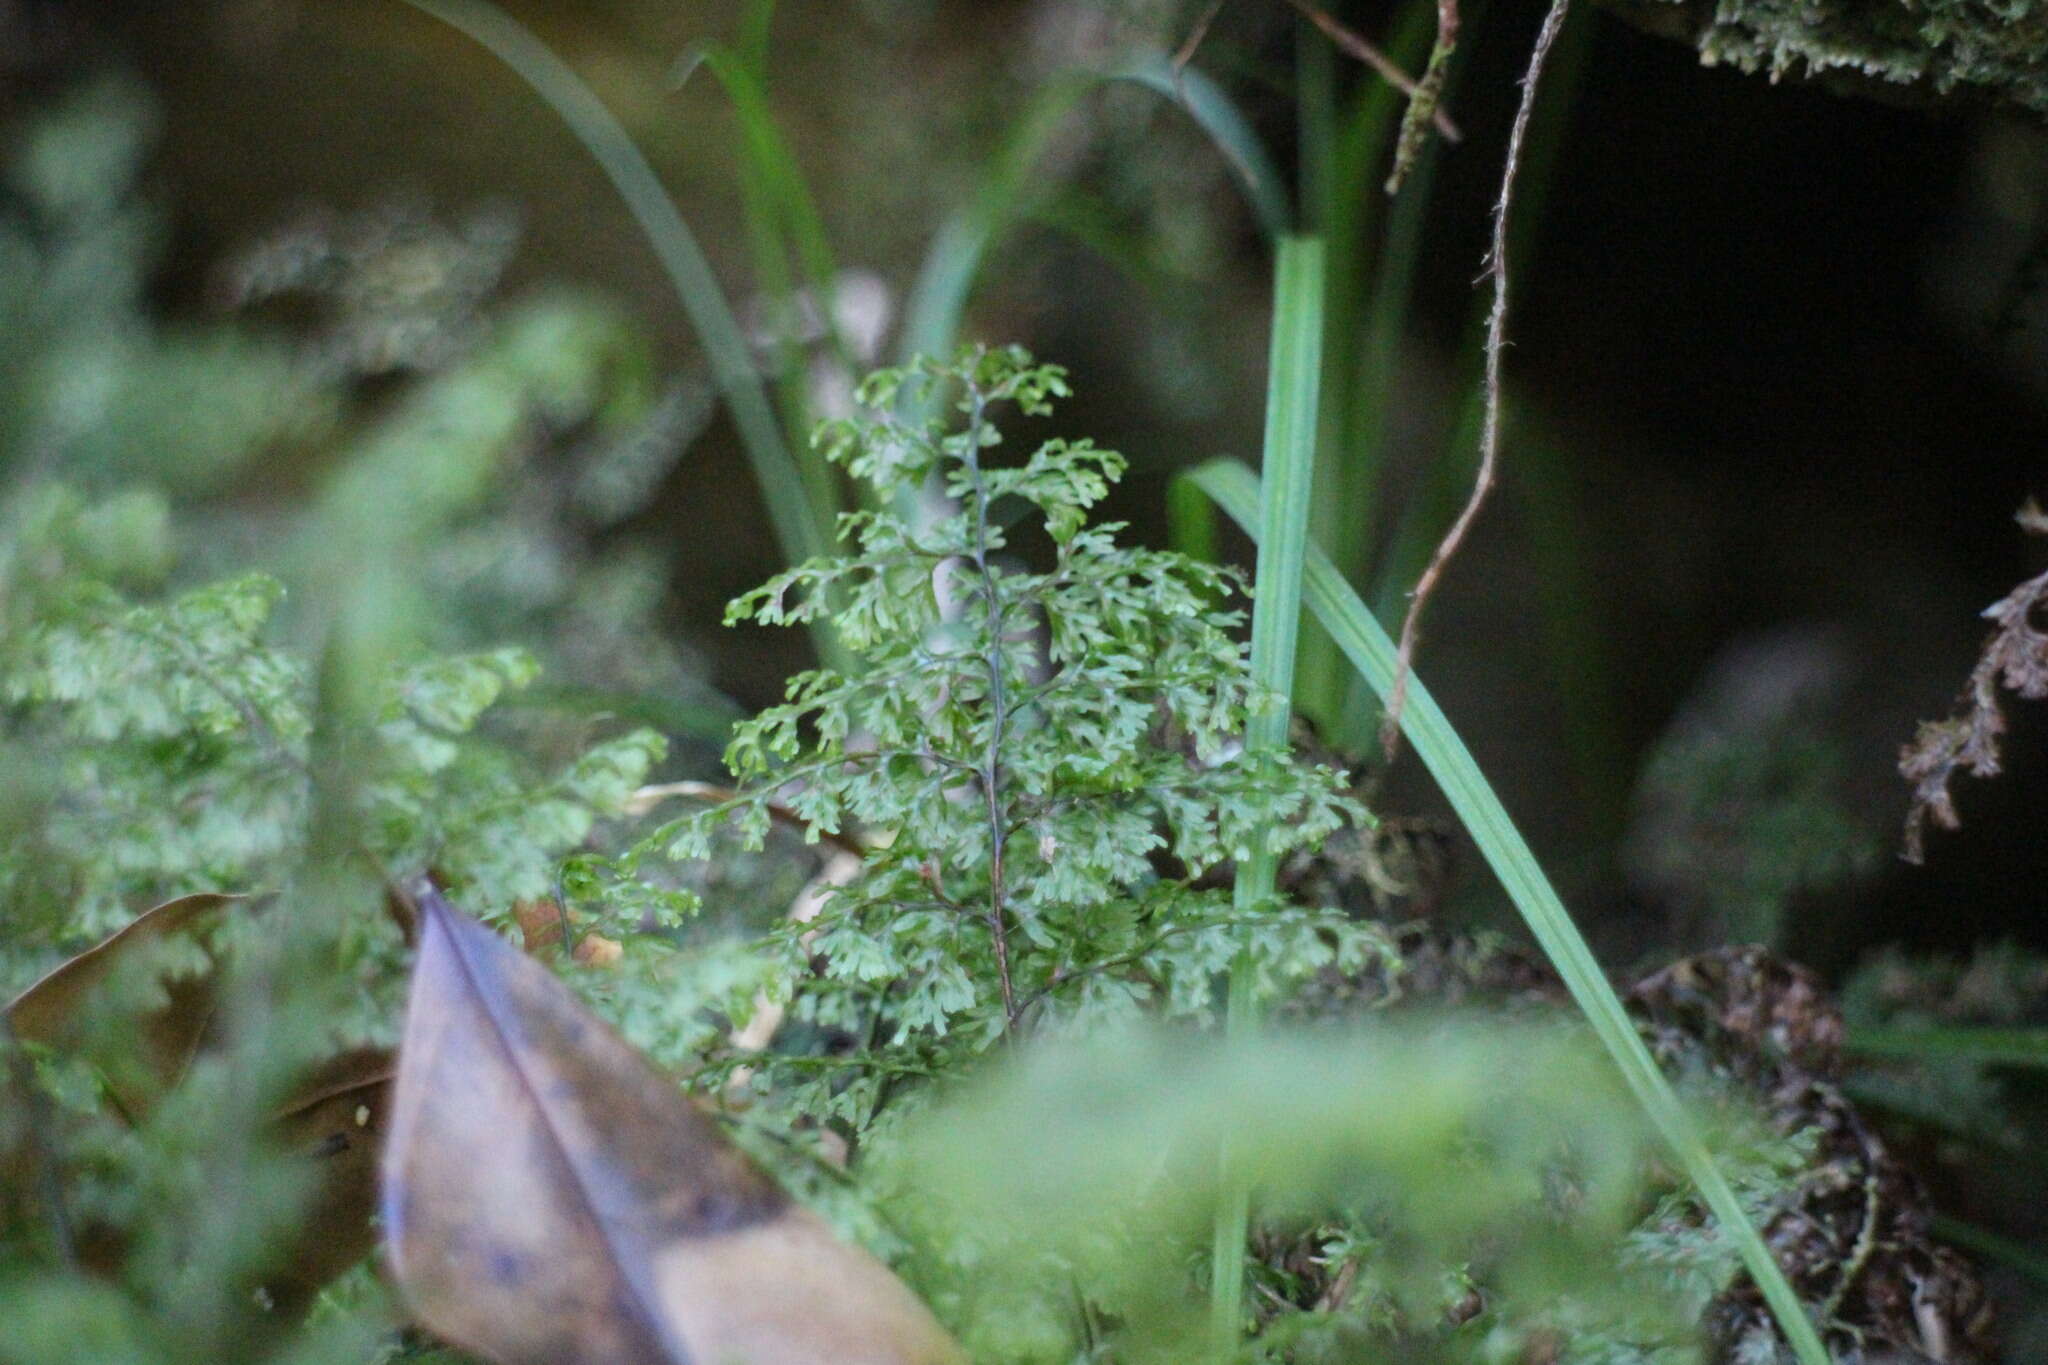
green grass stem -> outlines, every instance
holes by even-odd
[[[1291,694],[1301,612],[1302,578],[1315,459],[1323,325],[1324,249],[1320,239],[1292,236],[1280,239],[1276,260],[1264,442],[1267,496],[1258,514],[1259,537],[1250,654],[1251,677],[1267,698],[1247,723],[1246,748],[1284,751],[1288,742]],[[1220,1156],[1224,1171],[1212,1242],[1211,1327],[1218,1359],[1226,1359],[1242,1336],[1244,1262],[1249,1224],[1249,1190],[1227,1146]],[[1275,893],[1276,856],[1261,846],[1237,864],[1233,896],[1239,913],[1255,913]],[[1240,958],[1230,973],[1226,1031],[1240,1036],[1255,1023],[1251,966]]]
[[[489,0],[403,0],[408,4],[464,33],[509,66],[556,112],[607,175],[649,240],[709,358],[714,378],[730,410],[759,484],[782,555],[792,564],[829,553],[836,542],[832,517],[814,504],[810,486],[788,449],[743,334],[705,255],[653,170],[622,125],[584,81],[546,45]],[[814,643],[827,664],[839,668],[846,661],[829,624],[819,623],[813,630]]]
[[[800,453],[796,463],[815,515],[832,524],[844,508],[838,482],[828,462],[808,455],[808,433],[813,421],[804,341],[800,333],[800,293],[807,290],[828,346],[848,374],[857,376],[859,367],[838,329],[834,306],[838,268],[820,215],[795,157],[775,120],[766,92],[765,73],[737,50],[709,44],[694,50],[684,59],[685,70],[702,69],[718,82],[731,104],[741,134],[738,149],[743,205],[756,285],[774,309],[776,369],[784,432]]]
[[[1305,216],[1323,233],[1330,249],[1317,499],[1312,510],[1311,534],[1353,582],[1369,568],[1381,490],[1387,415],[1430,196],[1438,142],[1427,141],[1401,194],[1389,203],[1380,188],[1401,115],[1401,92],[1381,78],[1361,76],[1341,112],[1304,92],[1304,118],[1330,119],[1330,129],[1304,132],[1304,144],[1328,143],[1328,169],[1304,183]],[[1356,678],[1324,631],[1311,621],[1304,630],[1295,701],[1339,751],[1362,751],[1370,741],[1376,717],[1354,698]],[[1427,52],[1437,26],[1435,0],[1415,0],[1399,20],[1386,48],[1391,61],[1408,70]],[[1305,27],[1323,61],[1335,60],[1333,48],[1320,33]],[[1468,5],[1467,22],[1478,18]]]
[[[1735,1244],[1802,1365],[1830,1365],[1828,1355],[1816,1331],[1677,1096],[1640,1039],[1621,1002],[1528,847],[1463,742],[1419,678],[1411,677],[1401,727],[1463,822],[1649,1118]],[[1304,587],[1307,604],[1376,693],[1384,697],[1393,684],[1396,659],[1394,643],[1321,549],[1308,547]],[[1243,529],[1263,538],[1267,521],[1257,477],[1239,461],[1217,459],[1188,475]]]
[[[1862,1028],[1849,1031],[1844,1048],[1853,1055],[1902,1058],[1932,1062],[1960,1062],[2041,1069],[2048,1068],[2048,1029],[2010,1028]]]
[[[1222,559],[1217,511],[1214,505],[1201,490],[1184,480],[1176,479],[1167,484],[1166,505],[1169,542],[1176,552],[1206,563],[1218,563]]]

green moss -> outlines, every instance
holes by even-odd
[[[1646,27],[1691,41],[1707,65],[1732,64],[1747,72],[1767,72],[1774,81],[1791,73],[1818,76],[1880,92],[1889,87],[1925,97],[1974,96],[2048,115],[2048,0],[1715,0],[1684,0],[1668,3],[1623,4],[1624,11]]]

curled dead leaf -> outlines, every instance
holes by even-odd
[[[209,1040],[218,1002],[217,962],[207,971],[164,978],[164,1004],[136,1019],[134,1027],[111,1031],[89,1027],[99,992],[116,970],[174,936],[191,935],[201,942],[221,912],[251,903],[243,896],[205,893],[161,903],[91,948],[53,968],[6,1007],[15,1037],[85,1059],[102,1079],[112,1115],[128,1125],[141,1124],[183,1077]],[[310,1306],[319,1290],[373,1249],[376,1169],[394,1064],[388,1049],[355,1049],[333,1056],[309,1070],[272,1117],[265,1137],[274,1149],[318,1163],[307,1205],[271,1259],[263,1281],[263,1301],[279,1320],[294,1319]],[[126,1241],[108,1228],[80,1228],[85,1264],[110,1272],[126,1254]]]
[[[309,1308],[320,1289],[368,1255],[375,1245],[374,1214],[378,1163],[388,1118],[395,1059],[388,1049],[361,1048],[339,1054],[313,1070],[274,1117],[271,1137],[284,1151],[318,1163],[318,1173],[311,1196],[294,1225],[286,1253],[278,1259],[279,1269],[264,1282],[268,1297],[278,1313],[294,1318]]]
[[[84,1057],[104,1079],[109,1100],[130,1124],[140,1121],[185,1072],[207,1031],[216,1003],[211,975],[165,979],[165,1004],[117,1035],[87,1036],[86,1024],[94,994],[116,969],[135,955],[178,935],[202,936],[220,911],[243,898],[206,892],[167,901],[147,911],[99,943],[48,971],[5,1008],[16,1037]]]
[[[423,888],[421,931],[382,1175],[381,1203],[391,1272],[423,1324],[458,1344],[509,1365],[824,1365],[952,1365],[965,1357],[916,1298],[878,1261],[838,1240],[822,1220],[793,1201],[728,1142],[713,1121],[581,1004],[545,967]]]

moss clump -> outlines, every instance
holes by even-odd
[[[1938,98],[1974,96],[2048,116],[2048,0],[1625,0],[1615,7],[1642,27],[1692,43],[1708,65],[1732,64],[1749,73],[1766,71],[1773,80],[1802,73],[1872,93]]]

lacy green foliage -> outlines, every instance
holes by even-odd
[[[0,528],[0,729],[5,738],[7,844],[0,854],[0,891],[15,909],[7,950],[10,984],[39,949],[84,946],[151,901],[189,891],[235,887],[279,855],[304,817],[301,763],[310,728],[304,665],[258,643],[280,589],[274,579],[250,574],[166,598],[138,601],[130,593],[161,581],[170,559],[164,505],[141,492],[93,504],[66,488],[45,485],[17,499]]]
[[[390,1041],[405,962],[375,881],[433,865],[470,907],[502,920],[516,900],[554,894],[563,855],[599,841],[663,754],[664,740],[594,711],[708,728],[688,707],[641,700],[690,696],[688,664],[647,625],[660,608],[661,560],[642,545],[594,554],[583,535],[638,511],[692,429],[685,386],[657,399],[642,346],[613,309],[562,294],[486,309],[505,244],[403,213],[290,233],[301,272],[270,263],[236,301],[295,291],[316,320],[292,335],[240,315],[163,327],[144,309],[157,217],[133,192],[152,123],[146,96],[108,82],[69,96],[22,136],[0,218],[0,708],[0,997],[165,897],[192,890],[273,890],[258,912],[232,915],[201,942],[181,936],[130,955],[92,1003],[88,1031],[132,1046],[166,998],[161,979],[221,970],[225,990],[205,1047],[167,1100],[134,1127],[107,1112],[104,1077],[70,1057],[1,1048],[0,1150],[10,1159],[0,1223],[0,1362],[365,1361],[387,1312],[381,1291],[357,1286],[308,1329],[252,1308],[253,1287],[300,1232],[309,1163],[259,1139],[303,1065],[345,1043]],[[633,1014],[632,1032],[690,1043],[725,971],[750,995],[747,964],[712,954],[684,981],[651,949],[604,977],[602,1003]],[[331,708],[329,627],[373,609],[385,630],[350,708]],[[296,464],[317,495],[302,510],[243,476],[258,457]],[[583,925],[620,939],[644,925],[654,895],[619,899]],[[602,703],[560,693],[535,705],[541,656],[561,658]],[[522,459],[562,446],[561,479],[528,478]],[[339,863],[309,857],[321,822],[346,836]],[[374,410],[353,405],[357,381],[391,375]],[[65,1225],[97,1276],[81,1275],[65,1250]],[[536,641],[534,650],[478,647],[509,637]]]
[[[10,910],[0,957],[0,997],[158,898],[183,890],[271,887],[284,893],[259,912],[233,916],[202,946],[182,936],[130,955],[95,1001],[90,1026],[101,1037],[142,1037],[164,998],[159,976],[192,977],[226,963],[232,983],[212,1045],[192,1063],[167,1101],[133,1129],[109,1116],[102,1076],[68,1058],[33,1052],[34,1087],[10,1071],[0,1153],[46,1148],[48,1182],[34,1199],[60,1208],[103,1264],[121,1250],[105,1280],[65,1272],[49,1219],[14,1225],[0,1215],[0,1315],[10,1326],[0,1360],[139,1362],[368,1359],[383,1307],[374,1292],[280,1344],[290,1320],[251,1309],[254,1286],[298,1236],[310,1163],[258,1141],[298,1065],[344,1043],[389,1041],[404,971],[399,942],[370,880],[307,861],[317,796],[347,805],[357,861],[389,878],[432,863],[475,904],[502,913],[515,899],[550,894],[561,857],[622,809],[665,747],[652,731],[629,731],[554,761],[529,753],[492,713],[538,673],[532,655],[516,649],[417,658],[382,670],[363,730],[334,739],[350,761],[343,781],[318,789],[314,670],[307,656],[271,641],[280,582],[254,572],[167,594],[155,586],[171,571],[161,499],[133,493],[95,504],[58,485],[23,492],[0,523],[0,812],[0,891]],[[651,982],[659,955],[649,953],[613,990],[650,1031],[697,1004]]]
[[[641,510],[704,416],[700,382],[657,389],[644,343],[610,306],[559,291],[496,307],[491,298],[517,236],[506,214],[483,212],[453,230],[403,204],[344,218],[314,215],[251,247],[220,271],[221,314],[165,327],[146,308],[161,216],[136,192],[156,122],[147,92],[114,78],[73,90],[24,126],[3,172],[11,189],[0,223],[0,601],[9,794],[0,815],[15,838],[5,871],[27,918],[52,921],[40,952],[90,939],[142,904],[186,889],[276,884],[306,821],[311,652],[337,619],[376,620],[385,634],[363,698],[377,734],[352,760],[376,853],[410,869],[428,858],[471,884],[472,904],[489,912],[552,885],[551,856],[579,842],[656,750],[647,736],[579,763],[593,709],[700,735],[717,727],[719,706],[652,622],[662,608],[663,555],[628,535],[595,552],[590,537]],[[530,688],[535,662],[486,648],[519,638],[577,690]],[[485,703],[522,710],[486,743],[467,742]],[[294,468],[297,479],[254,482],[243,476],[257,457]],[[392,678],[392,662],[486,649]],[[292,331],[263,320],[273,300],[289,303]],[[374,408],[353,396],[373,376],[386,379]],[[552,446],[560,456],[549,479],[527,464]],[[315,490],[305,507],[280,500],[294,481]]]
[[[139,168],[155,137],[155,110],[145,91],[111,77],[70,92],[27,129],[3,171],[12,200],[0,221],[0,451],[33,458],[94,489],[145,479],[187,493],[214,490],[266,445],[316,432],[333,415],[334,399],[298,371],[286,346],[262,334],[213,328],[155,328],[143,320],[144,296],[161,234],[160,215],[133,193]]]
[[[582,844],[659,759],[662,743],[632,720],[703,733],[717,723],[688,662],[650,623],[662,608],[662,556],[629,536],[596,553],[588,536],[640,511],[704,415],[687,382],[657,393],[644,344],[611,307],[559,292],[492,306],[513,237],[504,215],[481,214],[453,231],[402,205],[344,219],[312,217],[253,247],[222,271],[220,299],[236,311],[167,328],[148,313],[145,291],[159,251],[158,215],[136,192],[154,129],[153,103],[136,86],[111,79],[73,91],[26,125],[3,172],[13,192],[0,217],[0,768],[0,888],[11,908],[0,979],[9,988],[158,899],[190,890],[288,888],[313,818],[314,652],[336,619],[382,623],[350,734],[336,736],[358,850],[389,873],[435,864],[483,914],[553,891],[560,855]],[[242,476],[257,457],[294,466],[315,494],[300,507]],[[370,899],[356,968],[396,966],[396,945]],[[285,298],[300,323],[290,332],[262,321],[260,306]],[[349,1027],[374,1035],[389,1026],[365,999]],[[557,447],[559,478],[539,478],[525,462]],[[580,689],[534,687],[540,659]],[[361,380],[387,379],[373,409],[353,399]],[[485,647],[508,638],[533,641],[532,654]],[[591,712],[626,718],[592,734]]]
[[[162,504],[134,494],[94,506],[68,490],[46,485],[18,502],[0,535],[0,720],[10,792],[0,888],[15,911],[5,955],[9,983],[56,950],[77,948],[118,926],[138,907],[182,892],[284,885],[305,845],[312,792],[313,673],[307,658],[269,643],[265,632],[283,591],[276,579],[252,572],[167,596],[123,591],[161,573]],[[550,894],[560,857],[583,843],[598,816],[616,813],[664,751],[660,737],[639,729],[589,747],[553,771],[477,730],[490,708],[538,672],[529,653],[505,650],[427,658],[395,668],[382,680],[373,733],[352,746],[351,795],[368,855],[390,876],[433,864],[480,907],[502,913],[514,900]]]
[[[506,303],[496,293],[517,241],[517,222],[503,210],[479,209],[450,224],[403,201],[348,215],[311,213],[241,250],[217,269],[211,311],[165,325],[146,296],[162,247],[162,213],[138,192],[157,117],[147,91],[111,78],[69,92],[25,125],[2,172],[11,193],[0,210],[0,473],[10,499],[56,478],[96,502],[119,493],[158,497],[185,533],[182,577],[188,584],[262,564],[289,586],[281,630],[304,642],[325,601],[323,577],[363,590],[380,572],[403,588],[394,607],[433,648],[460,650],[528,640],[555,681],[522,704],[607,708],[682,734],[720,735],[735,710],[703,685],[691,658],[659,627],[671,548],[666,539],[631,527],[709,417],[709,380],[701,374],[661,379],[643,337],[613,305],[555,287]],[[311,502],[286,502],[311,486]]]
[[[1376,933],[1341,917],[1276,902],[1242,917],[1208,874],[1259,845],[1284,853],[1363,816],[1330,771],[1242,753],[1236,742],[1255,697],[1238,641],[1234,574],[1178,556],[1117,546],[1114,525],[1089,525],[1089,512],[1123,470],[1123,457],[1084,441],[1046,440],[1016,464],[993,465],[998,408],[1041,417],[1066,390],[1063,372],[1012,349],[969,349],[956,360],[876,373],[859,390],[869,416],[825,425],[818,438],[829,456],[875,488],[881,505],[909,505],[920,489],[943,489],[949,506],[923,522],[883,511],[846,517],[851,554],[794,568],[732,604],[729,620],[780,624],[828,617],[862,667],[857,677],[816,670],[791,680],[787,702],[738,727],[727,760],[746,785],[740,799],[667,825],[634,856],[702,857],[728,820],[758,844],[779,804],[817,834],[853,831],[870,842],[857,878],[832,892],[816,921],[781,932],[794,1016],[812,1051],[875,1048],[846,1058],[776,1055],[762,1059],[756,1082],[801,1113],[864,1130],[895,1078],[944,1070],[1014,1032],[1088,1026],[1143,1012],[1208,1018],[1215,975],[1248,950],[1264,993],[1330,962],[1355,965],[1381,946]]]
[[[1466,1069],[1488,1054],[1500,1069],[1464,1104],[1490,1124],[1569,1094],[1587,1100],[1569,1136],[1548,1140],[1518,1131],[1512,1141],[1475,1144],[1506,1163],[1506,1181],[1527,1180],[1541,1196],[1500,1188],[1468,1191],[1460,1222],[1449,1228],[1417,1220],[1417,1206],[1439,1217],[1443,1189],[1471,1181],[1451,1160],[1441,1172],[1400,1169],[1361,1200],[1355,1191],[1318,1206],[1315,1221],[1264,1218],[1251,1274],[1262,1325],[1252,1344],[1254,1359],[1295,1364],[1393,1358],[1483,1362],[1537,1358],[1572,1365],[1701,1365],[1703,1314],[1743,1271],[1739,1247],[1691,1187],[1672,1187],[1640,1148],[1627,1177],[1634,1198],[1614,1206],[1584,1199],[1585,1134],[1626,1145],[1642,1141],[1636,1116],[1616,1110],[1608,1076],[1581,1074],[1583,1059],[1544,1036],[1561,1022],[1472,1011],[1446,1017],[1441,1036],[1412,1063],[1428,1079],[1406,1082],[1401,1109],[1350,1124],[1400,1133],[1412,1120],[1408,1096],[1475,1083]],[[1752,1097],[1720,1081],[1694,1075],[1683,1088],[1694,1113],[1712,1118],[1708,1141],[1748,1216],[1760,1225],[1781,1213],[1798,1188],[1814,1146],[1806,1135],[1776,1133],[1757,1114]],[[1343,1121],[1293,1130],[1303,1143],[1333,1141]],[[1385,1049],[1390,1039],[1371,1029],[1362,1036]]]
[[[1642,777],[1668,805],[1653,824],[1659,837],[1635,849],[1636,870],[1670,896],[1690,947],[1725,942],[1776,942],[1796,897],[1837,886],[1871,870],[1878,841],[1840,797],[1841,751],[1829,738],[1794,727],[1776,727],[1764,734],[1667,739],[1654,753]]]
[[[6,1117],[27,1109],[36,1164],[22,1158],[23,1135],[12,1122],[0,1123],[0,1134],[36,1217],[15,1221],[17,1199],[0,1216],[0,1309],[9,1325],[0,1352],[7,1365],[176,1365],[187,1360],[357,1363],[369,1359],[389,1313],[379,1294],[305,1328],[291,1314],[273,1313],[258,1286],[286,1268],[284,1248],[302,1244],[305,1205],[316,1169],[303,1151],[283,1152],[261,1135],[299,1064],[328,1043],[323,1007],[337,1004],[330,977],[304,969],[303,960],[287,971],[258,968],[244,972],[213,1023],[220,1046],[197,1055],[163,1102],[133,1126],[110,1117],[100,1077],[76,1058],[33,1050],[33,1091],[11,1072]],[[131,1040],[148,1028],[161,994],[155,974],[182,964],[192,973],[211,963],[194,943],[175,942],[96,994],[90,1023]],[[259,948],[244,933],[241,948],[276,968],[279,905],[266,910],[273,942]],[[68,1246],[56,1245],[54,1204],[70,1236]],[[334,940],[324,932],[301,941],[331,949]],[[256,1025],[264,1005],[279,1011]],[[309,930],[322,921],[298,919]]]
[[[1577,1365],[1611,1362],[1615,1365],[1687,1365],[1701,1357],[1697,1327],[1709,1306],[1735,1282],[1743,1269],[1740,1246],[1692,1188],[1667,1191],[1624,1238],[1618,1268],[1634,1282],[1663,1293],[1666,1318],[1660,1323],[1638,1314],[1623,1314],[1604,1323],[1579,1322],[1593,1339],[1563,1357]],[[1812,1161],[1811,1133],[1777,1133],[1756,1116],[1754,1096],[1732,1093],[1728,1088],[1694,1076],[1684,1095],[1699,1113],[1711,1113],[1721,1121],[1712,1135],[1713,1152],[1753,1226],[1766,1227],[1786,1208]],[[1765,1333],[1775,1351],[1784,1349],[1773,1334]],[[1564,1316],[1569,1321],[1576,1307],[1567,1303]]]
[[[1743,1271],[1739,1246],[1696,1193],[1646,1156],[1636,1199],[1620,1223],[1580,1222],[1581,1208],[1566,1198],[1551,1209],[1558,1222],[1531,1229],[1517,1222],[1528,1210],[1507,1199],[1494,1211],[1493,1238],[1479,1247],[1439,1242],[1430,1249],[1432,1274],[1418,1272],[1415,1240],[1390,1213],[1388,1200],[1322,1208],[1312,1220],[1266,1218],[1255,1235],[1252,1277],[1262,1325],[1254,1343],[1262,1361],[1553,1359],[1571,1365],[1697,1365],[1703,1359],[1702,1314]],[[1731,1078],[1697,1068],[1675,1079],[1746,1213],[1759,1226],[1782,1214],[1813,1165],[1811,1134],[1779,1132],[1758,1113],[1755,1094]],[[1498,976],[1452,989],[1428,967],[1405,986],[1414,1009],[1462,998],[1462,1006],[1441,1018],[1449,1070],[1469,1064],[1461,1052],[1500,1048],[1511,1057],[1540,1053],[1545,1029],[1564,1026],[1559,1012],[1527,999],[1502,1009]],[[1543,1281],[1501,1274],[1502,1258],[1541,1256],[1551,1237],[1574,1238],[1576,1261]],[[1568,1090],[1577,1082],[1570,1053],[1545,1059],[1539,1080],[1519,1074],[1494,1086],[1493,1100],[1513,1106],[1521,1084]],[[1378,1030],[1397,1021],[1414,1030],[1416,1018],[1400,1009],[1366,1014],[1341,1006],[1332,1019],[1350,1019],[1337,1037],[1364,1036],[1386,1045]],[[1432,958],[1430,945],[1404,943],[1403,967]],[[1583,1115],[1589,1128],[1614,1121],[1597,1107]],[[1415,1199],[1423,1185],[1402,1185],[1398,1197]],[[1384,990],[1392,983],[1367,981],[1366,991]],[[1381,1120],[1398,1126],[1406,1108]]]
[[[1621,8],[1648,27],[1680,36],[1697,47],[1705,64],[1729,63],[1748,73],[1765,72],[1774,80],[1789,74],[1848,76],[1887,86],[1913,86],[1933,96],[1975,95],[2048,115],[2048,7],[2037,0],[1879,0],[1875,3],[1843,3],[1839,0],[1739,0],[1715,4],[1704,0],[1633,0]]]

